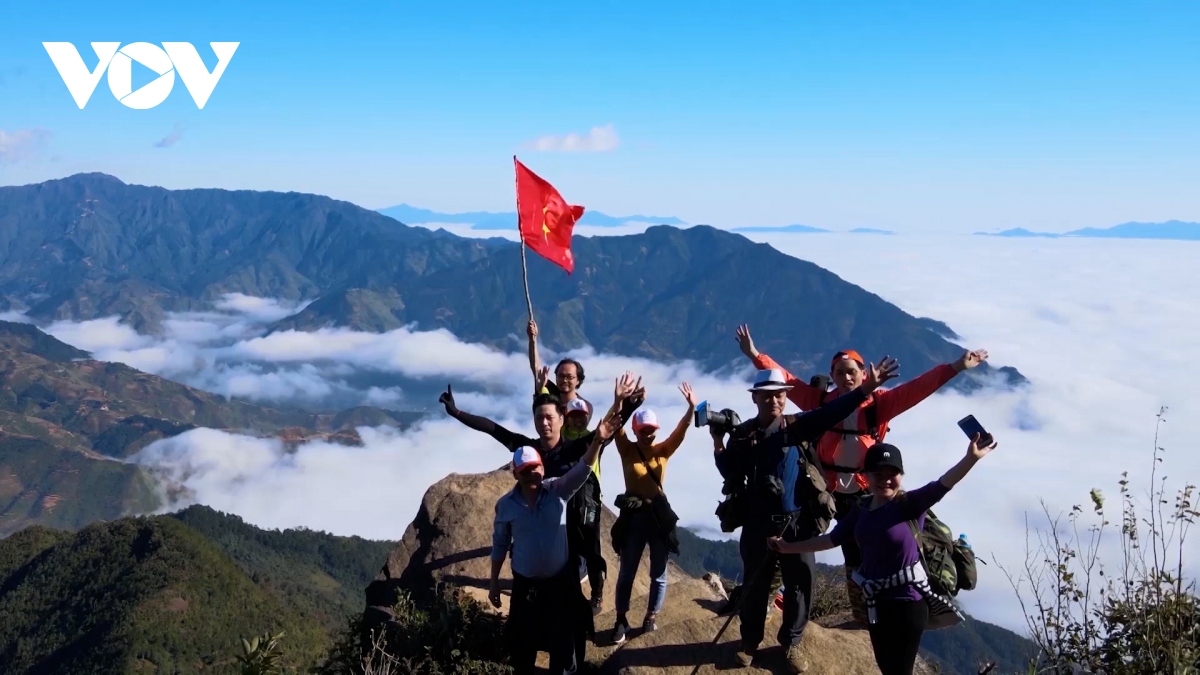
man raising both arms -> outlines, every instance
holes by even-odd
[[[921,402],[962,372],[976,367],[988,359],[986,350],[974,350],[965,353],[953,363],[939,365],[919,376],[892,389],[876,391],[852,412],[821,437],[817,446],[817,453],[825,475],[827,485],[835,500],[837,521],[843,520],[866,492],[867,480],[861,470],[869,447],[884,441],[891,420]],[[802,411],[811,411],[858,388],[868,375],[865,360],[854,350],[841,351],[834,355],[830,368],[830,378],[835,387],[834,391],[823,391],[794,376],[766,354],[756,350],[748,325],[741,325],[736,332],[736,338],[743,353],[760,369],[779,369],[790,389],[787,396]],[[854,617],[861,622],[866,623],[866,605],[861,589],[853,580],[853,574],[861,564],[861,554],[854,538],[845,538],[842,548],[845,566],[846,586]]]

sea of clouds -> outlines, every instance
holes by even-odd
[[[936,510],[957,532],[966,532],[980,556],[1016,568],[1024,558],[1027,516],[1040,527],[1042,499],[1054,514],[1086,501],[1093,486],[1115,499],[1121,472],[1127,470],[1140,495],[1147,487],[1158,410],[1170,406],[1160,436],[1169,488],[1200,475],[1200,459],[1189,423],[1200,418],[1200,361],[1193,352],[1199,321],[1200,276],[1192,270],[1200,245],[1184,242],[1053,240],[829,234],[751,234],[792,255],[812,261],[914,314],[943,320],[962,336],[964,347],[987,348],[994,364],[1015,366],[1032,381],[1023,390],[989,390],[969,397],[951,392],[933,397],[893,422],[889,440],[905,451],[908,487],[937,479],[967,448],[956,420],[973,413],[1001,443]],[[52,324],[48,332],[95,355],[219,393],[270,403],[377,405],[401,410],[436,409],[436,392],[453,382],[460,407],[533,435],[528,406],[531,381],[525,355],[462,342],[447,331],[363,333],[339,329],[265,334],[266,325],[301,308],[269,299],[232,295],[210,312],[173,316],[162,336],[141,335],[113,319]],[[197,501],[271,529],[300,526],[379,539],[398,540],[416,512],[426,487],[448,474],[493,470],[508,461],[500,445],[437,412],[412,430],[362,429],[363,448],[312,442],[289,453],[278,442],[203,429],[155,443],[133,458],[186,484]],[[639,373],[648,387],[647,406],[657,411],[665,433],[686,411],[677,384],[690,381],[700,397],[751,416],[750,366],[732,374],[705,372],[692,363],[659,363],[584,350],[572,354],[586,364],[588,378],[581,392],[599,407],[609,404],[613,379],[627,369]],[[666,486],[683,524],[715,537],[720,484],[707,434],[693,427],[667,469]],[[960,596],[970,614],[1023,632],[1024,621],[1008,581],[994,563],[981,569],[979,589]],[[602,462],[602,482],[607,503],[624,489],[618,458],[609,452]],[[728,336],[729,359],[739,357],[733,335]],[[773,327],[754,325],[754,334],[767,336]],[[841,562],[833,551],[822,560]]]

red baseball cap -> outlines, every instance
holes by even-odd
[[[865,362],[859,353],[854,350],[844,350],[835,354],[831,362],[830,369],[832,370],[840,360],[851,359],[858,363],[861,367],[865,367]]]

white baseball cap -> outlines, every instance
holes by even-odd
[[[590,411],[586,402],[580,398],[573,398],[567,404],[566,409],[566,413],[569,414],[573,412],[583,412],[586,414],[590,415]]]
[[[542,465],[542,460],[540,455],[537,450],[532,447],[525,446],[515,450],[513,461],[514,471],[519,472],[532,467]]]
[[[660,428],[655,413],[651,410],[640,410],[633,415],[632,422],[633,429],[636,431],[645,428]]]

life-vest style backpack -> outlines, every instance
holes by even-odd
[[[954,538],[951,529],[930,510],[925,513],[924,528],[918,533],[916,520],[907,521],[919,545],[920,555],[932,588],[936,592],[943,595],[956,596],[960,590],[973,590],[977,584],[976,558],[973,551],[963,540]]]
[[[877,443],[881,441],[881,432],[878,420],[878,411],[876,405],[873,403],[862,410],[866,427],[866,433]],[[821,405],[827,403],[831,381],[828,376],[816,375],[810,379],[810,386],[822,392]],[[833,464],[825,464],[820,465],[827,471],[838,473],[849,473],[854,474],[861,473],[861,467],[850,467]],[[832,433],[838,433],[844,436],[856,436],[863,435],[863,430],[831,430]],[[883,432],[889,431],[885,426]]]

